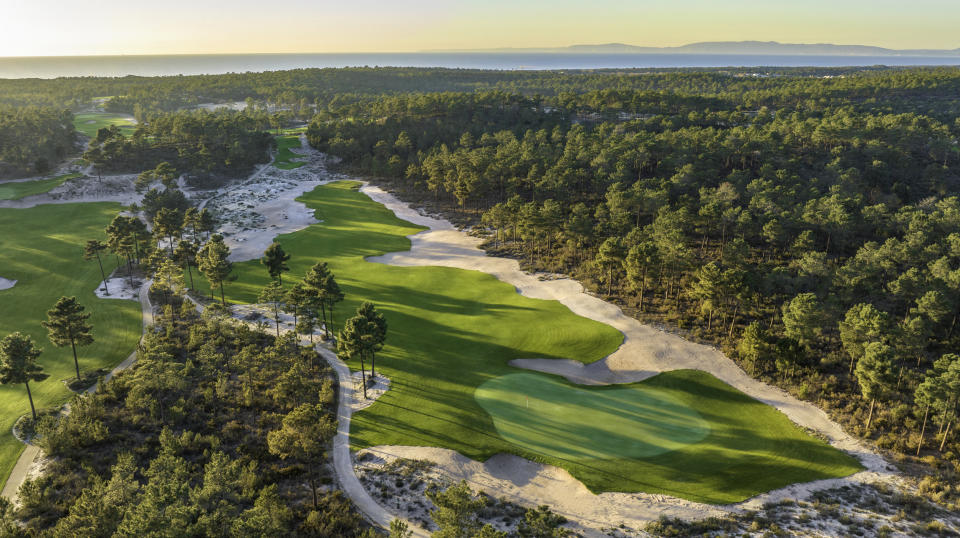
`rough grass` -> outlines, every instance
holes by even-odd
[[[280,136],[276,137],[278,147],[278,151],[273,163],[275,167],[286,170],[294,169],[302,166],[306,163],[300,162],[295,162],[291,160],[300,156],[291,151],[291,148],[299,148],[302,146],[298,134]]]
[[[117,125],[125,136],[131,136],[136,127],[135,122],[131,116],[125,114],[101,112],[95,112],[93,113],[82,113],[74,115],[74,125],[76,129],[86,136],[91,138],[95,137],[97,132],[100,128],[107,127],[111,125]]]
[[[67,181],[81,176],[82,174],[76,173],[58,176],[53,178],[19,182],[0,183],[0,200],[18,200],[29,196],[46,193]]]
[[[0,291],[0,338],[17,330],[29,334],[44,351],[38,362],[50,376],[45,382],[30,384],[37,407],[55,406],[64,403],[71,394],[62,381],[75,375],[72,354],[69,348],[55,348],[47,339],[46,331],[39,323],[47,318],[45,313],[61,295],[74,296],[93,314],[90,320],[94,328],[95,344],[79,349],[81,370],[112,368],[133,351],[140,331],[140,306],[134,301],[98,299],[93,292],[102,278],[96,263],[82,259],[82,247],[87,239],[103,239],[103,229],[121,208],[117,203],[42,205],[29,209],[0,209],[0,276],[18,281],[14,288]],[[5,482],[23,447],[11,434],[11,427],[18,417],[30,411],[24,386],[0,386],[0,480]],[[104,268],[109,271],[113,267],[111,259],[106,259]]]
[[[363,300],[371,300],[383,311],[389,324],[388,344],[378,356],[377,369],[392,379],[391,389],[370,407],[354,415],[351,436],[353,449],[385,444],[436,446],[452,449],[481,462],[497,453],[508,452],[565,468],[594,491],[619,491],[663,493],[701,502],[730,503],[794,482],[849,475],[860,468],[854,459],[805,434],[778,411],[747,396],[706,373],[695,371],[670,372],[624,388],[576,388],[601,395],[608,390],[649,389],[695,411],[709,424],[710,432],[703,440],[660,455],[642,459],[590,457],[562,458],[509,442],[499,434],[492,419],[474,397],[477,387],[500,376],[522,372],[506,363],[515,358],[566,358],[592,362],[614,351],[622,341],[622,335],[611,327],[575,315],[559,302],[524,298],[511,286],[481,272],[438,267],[395,267],[366,262],[363,257],[410,249],[410,242],[403,236],[421,231],[357,191],[357,183],[341,182],[319,187],[299,199],[316,209],[320,223],[277,239],[293,257],[284,284],[289,286],[317,261],[328,261],[349,300],[338,307],[337,318],[341,322]],[[268,279],[265,268],[255,261],[235,265],[238,280],[226,288],[232,300],[252,303]]]

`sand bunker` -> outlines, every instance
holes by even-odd
[[[131,286],[131,279],[125,277],[114,277],[100,283],[95,292],[98,297],[104,299],[114,299],[139,300],[140,287],[144,284],[140,279],[134,278]]]
[[[4,290],[13,288],[16,284],[18,280],[13,280],[0,277],[0,290]]]
[[[877,454],[846,433],[821,410],[812,404],[798,400],[784,391],[753,379],[717,349],[688,341],[644,324],[626,315],[616,306],[591,295],[576,281],[566,278],[550,278],[523,272],[516,260],[488,256],[478,246],[481,240],[459,231],[449,222],[419,213],[380,188],[365,184],[360,190],[393,211],[398,217],[431,229],[411,236],[411,250],[372,257],[368,261],[401,266],[445,266],[486,272],[512,285],[524,296],[559,301],[579,315],[611,325],[625,334],[624,344],[610,356],[589,365],[567,360],[529,359],[510,361],[513,366],[564,376],[574,383],[600,385],[636,382],[668,370],[696,369],[708,372],[737,389],[783,412],[796,424],[820,433],[834,446],[856,456],[867,470],[848,477],[798,484],[760,495],[737,505],[722,507],[700,504],[662,495],[605,493],[595,496],[564,470],[511,456],[499,455],[484,463],[473,462],[450,450],[424,447],[373,447],[373,451],[389,452],[395,456],[436,461],[445,471],[474,481],[474,486],[495,495],[504,495],[524,505],[551,504],[560,512],[590,528],[611,527],[625,522],[636,524],[656,519],[662,515],[699,519],[727,511],[759,508],[764,503],[786,498],[802,498],[813,491],[850,484],[877,482],[899,482],[895,470]]]

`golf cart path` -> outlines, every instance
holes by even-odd
[[[38,464],[37,460],[42,451],[38,446],[28,443],[16,463],[5,483],[0,496],[9,500],[15,500],[19,489],[23,482],[31,475]],[[142,312],[142,334],[154,322],[153,308],[149,298],[149,290],[152,280],[147,280],[142,285],[139,291],[139,300]],[[128,357],[115,367],[104,377],[104,381],[108,381],[118,373],[128,368],[136,361],[137,355],[136,348]],[[84,392],[88,394],[93,393],[99,384],[94,384]],[[64,404],[66,412],[69,404]]]
[[[514,286],[519,293],[528,297],[559,301],[576,314],[610,325],[624,333],[624,343],[611,355],[587,365],[571,360],[541,359],[520,359],[509,362],[512,366],[563,376],[575,384],[602,385],[637,382],[666,371],[681,369],[693,369],[705,371],[741,391],[781,411],[795,423],[823,435],[831,445],[856,457],[866,469],[849,477],[793,485],[761,495],[728,508],[733,510],[750,508],[776,499],[801,496],[814,490],[854,483],[897,480],[896,470],[879,455],[848,434],[823,411],[810,403],[801,401],[782,390],[751,378],[739,366],[717,349],[692,342],[641,323],[623,313],[620,308],[587,293],[579,282],[568,278],[542,279],[537,275],[522,271],[517,260],[489,256],[478,247],[481,240],[458,230],[448,221],[423,215],[380,188],[364,182],[361,192],[390,209],[400,218],[430,229],[410,236],[411,250],[366,258],[371,262],[402,266],[443,266],[486,272]],[[685,511],[689,517],[706,517],[717,508],[660,495],[629,494],[640,503],[632,508],[648,515],[645,520],[655,519],[662,513],[665,501],[697,509]],[[481,481],[489,494],[515,493],[518,486],[502,468],[496,470],[473,469],[468,473],[457,463],[453,476]],[[551,487],[569,490],[583,486],[564,470],[534,463],[550,476]],[[444,450],[419,447],[375,447],[371,449],[405,457],[414,457],[418,453],[437,455]],[[524,480],[523,496],[535,503],[535,499],[551,499],[554,493],[536,489],[532,480]],[[605,493],[594,497],[627,495]],[[516,468],[518,476],[531,475]],[[452,463],[454,458],[449,454],[443,458]],[[492,487],[499,480],[503,488]],[[583,499],[573,505],[583,506]]]
[[[363,486],[356,474],[350,448],[349,436],[352,413],[360,404],[358,400],[359,396],[349,367],[330,350],[319,343],[316,348],[332,367],[336,373],[339,381],[339,391],[337,431],[333,441],[333,465],[340,487],[364,516],[374,524],[388,530],[391,521],[397,517],[377,502]],[[411,521],[406,521],[413,536],[426,537],[429,533]],[[353,390],[347,389],[354,386]]]
[[[362,485],[356,473],[350,448],[349,435],[352,413],[369,405],[373,401],[362,399],[361,390],[357,385],[357,379],[346,364],[328,347],[322,343],[317,342],[312,346],[331,366],[338,378],[337,430],[332,442],[333,469],[340,488],[369,522],[384,529],[389,529],[391,520],[399,518],[377,502]],[[233,305],[231,309],[235,320],[255,329],[256,323],[245,319],[244,311],[236,308],[249,305]],[[410,520],[405,520],[411,535],[420,538],[429,536],[428,532]],[[188,294],[187,299],[194,303],[198,312],[203,313],[205,306]],[[291,326],[283,322],[277,329],[282,335],[291,332]],[[306,337],[300,335],[300,344],[307,344]],[[323,330],[317,329],[316,335],[323,335]]]

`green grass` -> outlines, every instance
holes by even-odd
[[[616,350],[623,336],[609,326],[575,315],[559,302],[524,298],[511,286],[481,272],[438,267],[396,267],[366,262],[363,257],[410,249],[406,235],[421,231],[357,191],[357,183],[341,182],[319,187],[299,199],[316,210],[321,223],[277,239],[292,256],[290,274],[284,281],[288,287],[319,259],[329,263],[348,298],[336,311],[340,322],[363,300],[372,300],[384,313],[389,324],[388,342],[376,364],[392,381],[391,389],[374,404],[353,417],[351,437],[354,449],[384,444],[435,446],[453,449],[479,462],[504,451],[565,468],[594,491],[638,491],[668,494],[700,502],[728,503],[795,482],[848,475],[861,468],[853,458],[802,432],[782,414],[700,371],[669,372],[635,385],[606,388],[566,386],[562,389],[596,395],[599,400],[588,405],[580,395],[578,411],[598,416],[622,411],[602,407],[628,402],[635,408],[662,405],[697,425],[675,436],[676,450],[658,454],[651,449],[645,458],[620,457],[617,445],[631,442],[602,440],[573,453],[572,444],[589,440],[588,421],[579,420],[577,433],[551,427],[536,433],[540,441],[530,442],[502,433],[476,397],[476,388],[502,382],[503,376],[525,372],[507,365],[514,358],[568,358],[590,363]],[[263,266],[255,261],[235,265],[238,278],[226,290],[233,301],[252,302],[269,279]],[[555,378],[528,373],[548,393],[558,391]],[[556,443],[551,453],[542,449],[547,437],[579,436]],[[701,441],[694,440],[700,416],[710,431]],[[529,421],[530,428],[542,427],[543,417]],[[666,424],[651,443],[664,441]],[[637,425],[638,431],[658,431],[658,427]],[[611,428],[595,424],[599,436]],[[678,437],[690,443],[676,443]]]
[[[68,180],[82,176],[78,173],[74,173],[46,179],[22,182],[18,182],[0,183],[0,200],[18,200],[28,196],[45,193],[59,186]]]
[[[95,137],[97,132],[100,128],[107,127],[111,125],[117,125],[125,136],[130,136],[135,130],[136,126],[131,116],[117,113],[96,112],[94,113],[79,113],[74,116],[74,125],[76,129],[86,136],[91,138]]]
[[[301,148],[301,143],[298,135],[285,135],[276,137],[278,148],[278,152],[274,160],[273,165],[278,168],[286,170],[294,169],[304,165],[306,163],[300,162],[295,162],[291,160],[300,156],[292,152],[290,148]]]
[[[14,287],[0,292],[0,338],[17,330],[29,334],[44,351],[38,362],[51,377],[43,382],[30,384],[37,407],[55,406],[64,403],[71,394],[61,381],[74,375],[72,354],[69,348],[56,348],[47,340],[46,331],[39,323],[47,318],[45,313],[60,296],[76,296],[92,315],[95,344],[79,349],[81,370],[110,369],[133,351],[140,332],[140,306],[134,301],[98,299],[93,292],[102,278],[96,263],[82,259],[82,246],[87,239],[103,238],[103,229],[122,207],[113,203],[44,205],[28,209],[0,209],[0,276],[18,281]],[[12,425],[19,416],[30,412],[24,386],[0,386],[0,480],[5,482],[23,447],[10,433]]]
[[[675,450],[700,441],[711,432],[710,424],[695,410],[668,392],[645,385],[604,390],[590,390],[555,377],[535,373],[515,373],[488,380],[475,390],[475,398],[493,419],[495,427],[503,438],[530,451],[561,459],[579,460],[608,459],[647,458]]]

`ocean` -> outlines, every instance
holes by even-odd
[[[885,65],[889,66],[960,65],[959,57],[774,55],[692,54],[512,53],[450,53],[257,54],[207,55],[28,57],[0,57],[0,78],[47,78],[89,76],[160,76],[272,71],[305,68],[376,66],[432,67],[505,70],[547,70],[645,68],[799,66],[835,67]]]

